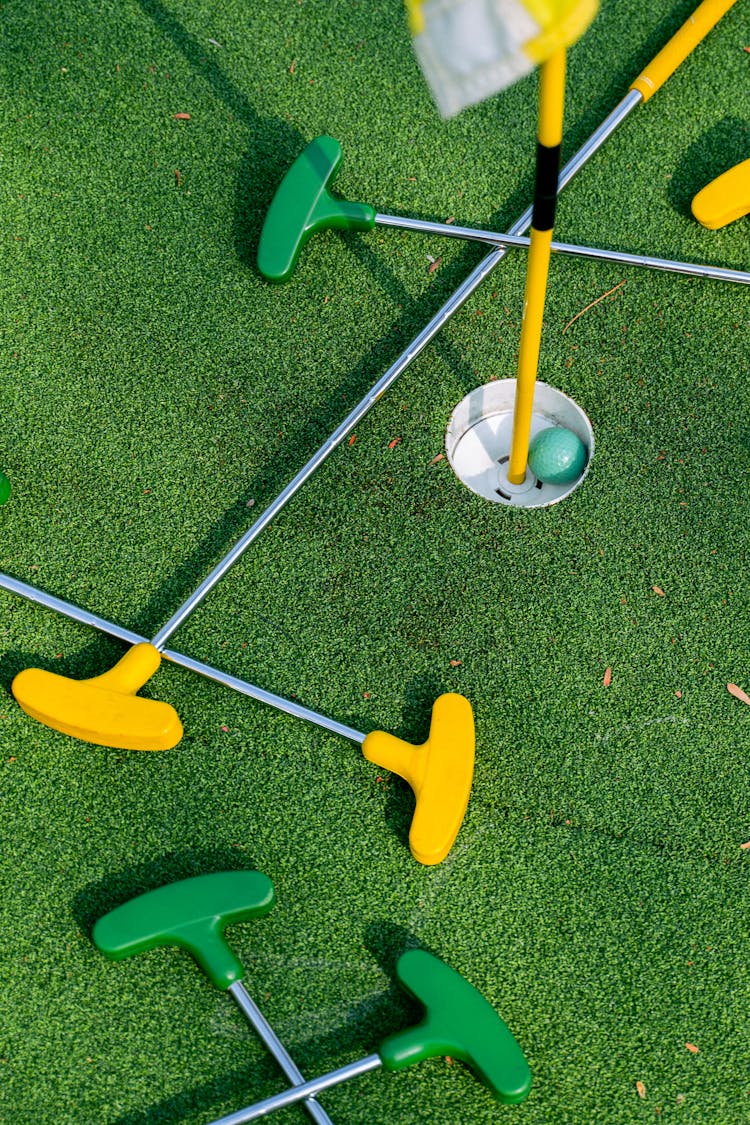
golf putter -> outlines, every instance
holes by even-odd
[[[321,135],[311,141],[288,169],[271,203],[262,227],[257,256],[258,269],[268,281],[282,284],[291,278],[303,248],[313,235],[330,229],[368,231],[376,225],[500,246],[506,249],[529,249],[531,239],[521,234],[492,232],[487,230],[379,213],[371,205],[350,202],[329,192],[344,159],[341,144],[331,136]],[[551,241],[551,253],[585,258],[741,284],[750,284],[750,272],[727,268]]]
[[[31,717],[63,733],[96,744],[134,750],[160,750],[172,748],[182,737],[182,725],[172,705],[135,694],[160,665],[161,653],[150,643],[126,631],[135,644],[112,669],[100,676],[80,681],[38,668],[25,669],[15,677],[11,690],[22,708]],[[417,801],[409,833],[410,850],[419,863],[430,865],[442,862],[452,847],[466,812],[472,784],[475,752],[473,709],[467,699],[458,693],[444,693],[434,702],[428,739],[418,747],[381,730],[365,734],[316,716],[316,722],[359,743],[366,759],[399,775],[410,784]],[[244,693],[274,704],[279,698],[252,688]],[[20,585],[4,576],[1,586],[25,594]],[[179,654],[168,652],[167,658],[187,666]],[[232,677],[224,681],[239,691],[241,682]],[[59,610],[61,603],[56,599],[43,603]],[[80,619],[93,624],[91,615],[84,614]],[[198,661],[188,665],[198,671]]]
[[[465,1063],[498,1103],[517,1104],[527,1098],[531,1084],[531,1073],[521,1049],[509,1029],[488,1001],[457,972],[433,955],[421,949],[411,949],[401,955],[396,966],[397,977],[404,990],[425,1008],[425,1016],[418,1025],[387,1037],[375,1053],[215,1121],[211,1125],[242,1125],[355,1077],[383,1067],[387,1072],[395,1072],[432,1057],[449,1056]]]
[[[288,1079],[297,1086],[304,1082],[303,1076],[243,984],[244,968],[224,939],[224,927],[266,915],[275,906],[274,886],[268,877],[257,871],[228,871],[190,878],[161,887],[130,900],[98,920],[93,929],[93,940],[98,949],[111,960],[120,960],[155,948],[176,945],[190,952],[214,986],[230,993]],[[312,1097],[305,1097],[302,1103],[312,1120],[320,1125],[332,1125],[330,1117]]]
[[[11,493],[11,484],[7,477],[0,471],[0,506],[6,503],[10,497]]]
[[[292,716],[316,725],[356,743],[368,760],[403,777],[414,791],[416,802],[409,832],[409,847],[415,859],[425,865],[436,865],[447,856],[459,831],[468,803],[473,778],[475,737],[473,715],[469,702],[458,693],[444,693],[434,703],[429,737],[419,747],[381,731],[365,733],[174,650],[165,648],[162,654],[166,660]],[[112,728],[112,738],[123,741],[125,726],[132,736],[133,708],[140,723],[145,723],[140,707],[153,701],[129,694],[119,697],[111,688],[103,690],[96,680],[80,681],[29,668],[14,680],[13,692],[21,694],[27,714],[38,706],[45,710],[41,720],[50,726],[50,711],[55,720],[55,729],[63,729],[63,720],[78,708],[77,730],[90,714],[101,711]],[[156,650],[139,634],[0,572],[0,588],[134,646],[107,675],[112,674],[135,658],[130,654],[137,652],[139,661]],[[107,718],[107,702],[120,719]]]
[[[38,721],[73,737],[97,744],[135,750],[163,750],[173,748],[180,740],[184,731],[178,714],[170,704],[140,696],[136,694],[156,671],[161,663],[161,656],[153,646],[146,642],[137,644],[124,655],[113,668],[98,676],[80,681],[41,669],[33,668],[25,669],[15,677],[12,686],[13,694],[25,712]]]
[[[706,228],[712,230],[719,229],[750,213],[750,158],[730,168],[699,191],[693,199],[691,207],[694,217]]]

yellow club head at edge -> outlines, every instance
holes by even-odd
[[[694,217],[707,229],[718,230],[750,212],[750,158],[732,167],[708,184],[696,194],[691,204]]]

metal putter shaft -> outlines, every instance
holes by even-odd
[[[176,945],[188,949],[215,986],[230,993],[285,1075],[296,1087],[304,1082],[304,1078],[286,1049],[242,983],[244,969],[224,939],[223,932],[227,925],[263,916],[272,909],[275,899],[272,881],[256,870],[213,873],[184,880],[161,887],[130,900],[98,920],[91,935],[95,944],[110,960],[119,960],[157,947]],[[303,1095],[303,1105],[316,1125],[333,1125],[330,1117],[311,1095]]]
[[[410,949],[399,958],[395,970],[402,987],[425,1007],[425,1017],[419,1025],[391,1036],[382,1042],[377,1052],[317,1078],[214,1121],[211,1125],[242,1125],[350,1079],[383,1067],[391,1073],[426,1059],[447,1054],[464,1062],[500,1104],[518,1104],[527,1097],[531,1086],[531,1073],[521,1049],[507,1026],[486,999],[458,973],[436,957],[420,949]]]
[[[700,263],[691,263],[649,255],[637,254],[559,242],[553,239],[550,246],[551,253],[614,263],[628,267],[632,266],[712,280],[741,284],[750,284],[750,272]],[[496,233],[482,229],[377,213],[374,224],[392,228],[409,230],[430,235],[442,236],[500,246],[507,248],[529,250],[530,237],[505,233]]]
[[[377,225],[395,227],[480,241],[501,246],[529,247],[530,241],[517,238],[531,221],[531,208],[506,235],[377,213],[371,205],[334,198],[328,191],[341,164],[343,151],[337,141],[325,135],[314,139],[297,158],[287,172],[271,203],[262,228],[257,258],[260,271],[269,281],[284,282],[291,276],[302,249],[313,234],[331,228],[366,231]],[[616,108],[615,115],[624,109],[623,117],[637,104],[648,99],[666,80],[736,0],[705,0],[632,84],[630,93],[638,96]],[[746,283],[741,271],[725,271],[720,268],[584,247],[554,243],[554,251],[710,278]],[[558,191],[596,148],[590,141],[564,170],[558,185]],[[722,210],[726,193],[721,186]],[[733,184],[740,174],[734,172]],[[585,153],[583,161],[577,159]]]
[[[353,728],[218,669],[171,649],[165,649],[162,654],[166,660],[256,700],[302,720],[312,723],[361,745],[367,736]],[[147,638],[129,629],[8,575],[0,572],[0,588],[82,624],[92,627],[105,634],[133,646],[148,644]]]
[[[149,707],[156,702],[136,695],[153,673],[169,637],[197,607],[255,539],[411,363],[505,257],[507,249],[499,247],[484,258],[442,308],[292,480],[149,643],[136,647],[119,665],[101,677],[88,681],[77,699],[74,688],[59,682],[65,678],[51,679],[52,674],[29,668],[14,679],[13,692],[22,707],[37,720],[86,740],[124,748],[163,749],[177,744],[183,731],[177,713],[165,704]],[[634,82],[629,92],[562,170],[558,180],[558,192],[563,188],[642,101],[648,100],[736,0],[704,0],[690,18]],[[127,693],[133,697],[127,715],[134,728],[133,740],[124,739],[117,729],[118,709]],[[530,207],[510,230],[511,235],[523,234],[532,219]],[[95,707],[91,687],[99,696]]]

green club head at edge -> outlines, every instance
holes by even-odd
[[[6,503],[10,497],[12,491],[10,482],[6,476],[0,471],[0,506]]]
[[[417,1026],[391,1036],[380,1045],[378,1052],[386,1069],[394,1071],[431,1057],[448,1055],[466,1063],[499,1103],[517,1104],[527,1097],[531,1084],[531,1072],[521,1049],[509,1029],[488,1001],[456,971],[431,954],[421,949],[411,949],[402,955],[397,964],[397,975],[405,990],[426,1008],[425,1017]]]

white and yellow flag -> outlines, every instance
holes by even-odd
[[[598,0],[406,0],[415,52],[442,117],[447,118],[503,89],[529,73],[560,47],[567,47],[582,34],[597,12]]]

